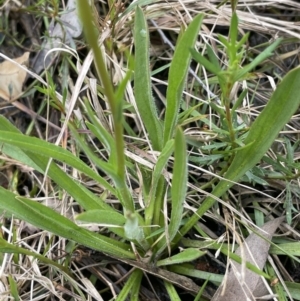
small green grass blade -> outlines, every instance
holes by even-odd
[[[168,235],[157,244],[159,249],[157,253],[158,254],[164,250],[166,246],[170,244],[177,233],[181,223],[182,219],[183,211],[183,207],[186,196],[187,184],[187,154],[186,143],[184,135],[181,129],[178,127],[175,135],[174,156],[174,162],[172,183],[171,192],[171,214],[170,221],[168,229]]]
[[[78,243],[107,254],[123,258],[135,259],[135,255],[129,251],[130,247],[126,244],[120,242],[104,236],[79,227],[69,219],[64,217],[53,210],[37,202],[29,200],[25,198],[17,196],[1,187],[0,188],[0,208],[7,211],[11,214],[38,227],[60,236],[77,242]]]
[[[123,227],[126,221],[125,217],[121,214],[117,212],[104,210],[88,210],[76,216],[76,220],[77,220],[84,223],[93,223],[98,224],[104,227],[106,227],[119,236],[123,238],[126,238]]]
[[[180,234],[178,234],[175,240],[176,242],[193,227],[199,219],[215,202],[217,197],[221,196],[237,181],[249,170],[255,166],[267,151],[277,136],[279,132],[289,120],[300,104],[299,84],[300,80],[300,68],[298,67],[288,73],[279,85],[266,106],[251,126],[247,137],[244,142],[247,147],[239,149],[236,154],[224,177],[224,180],[220,181],[212,193],[215,197],[208,197],[180,230]]]
[[[200,14],[194,18],[194,19],[190,24],[187,29],[183,34],[181,38],[177,43],[172,61],[169,72],[168,82],[167,97],[167,104],[165,117],[164,130],[163,136],[164,146],[168,140],[172,138],[177,122],[180,105],[182,98],[182,94],[186,78],[190,63],[191,57],[190,48],[194,47],[196,40],[198,36],[201,24],[204,16]]]
[[[13,277],[10,275],[8,275],[9,284],[10,288],[11,296],[12,296],[14,301],[20,301],[20,297],[19,296],[17,284]]]
[[[181,299],[178,294],[175,288],[172,283],[168,282],[169,281],[164,280],[164,284],[169,296],[170,300],[173,301],[181,301]]]
[[[103,178],[96,173],[82,161],[67,150],[53,144],[34,137],[24,136],[26,135],[10,132],[0,131],[0,140],[1,142],[16,146],[21,149],[45,156],[45,157],[50,158],[56,159],[69,165],[84,173],[100,183],[107,188],[111,187]],[[114,170],[105,162],[101,162],[103,163],[102,168],[111,175],[115,177],[116,176]]]
[[[235,76],[234,80],[238,80],[242,78],[251,71],[259,64],[266,59],[271,56],[272,53],[278,46],[282,41],[281,37],[274,42],[274,43],[269,46],[255,58],[252,62],[245,66],[236,73]]]
[[[172,139],[173,140],[169,140],[159,156],[156,164],[155,165],[154,170],[152,174],[151,186],[150,190],[146,204],[145,213],[145,224],[149,226],[150,225],[152,224],[153,217],[155,210],[155,206],[157,206],[157,190],[160,180],[162,176],[163,169],[164,169],[170,157],[174,150],[174,140]]]
[[[35,169],[43,174],[47,171],[47,175],[56,183],[63,189],[65,189],[83,208],[87,210],[96,209],[100,209],[113,210],[112,208],[97,196],[73,179],[62,170],[55,164],[52,162],[48,167],[49,158],[48,158],[37,153],[33,153],[28,151],[25,151],[15,146],[7,144],[3,144],[1,148],[2,152],[15,159]],[[6,131],[13,133],[20,133],[9,121],[2,116],[0,116],[0,128]],[[114,194],[115,194],[114,188],[109,185],[107,186],[103,185]]]
[[[157,262],[157,266],[162,266],[175,264],[179,264],[185,262],[190,262],[206,254],[206,253],[194,248],[188,248],[177,254],[168,258],[160,260]]]
[[[71,274],[67,267],[64,266],[42,255],[38,253],[33,252],[21,247],[19,247],[9,243],[5,240],[1,238],[0,239],[0,252],[2,253],[21,254],[29,256],[31,256],[46,264],[51,265],[62,271],[63,271],[67,274]]]
[[[134,85],[137,107],[143,123],[144,123],[154,150],[161,150],[162,144],[162,126],[157,113],[157,109],[152,95],[150,71],[149,52],[149,33],[147,23],[144,15],[140,7],[136,7],[135,22],[134,37],[135,45],[135,60],[134,81]]]
[[[132,273],[128,278],[125,283],[125,284],[120,292],[118,296],[115,300],[118,301],[122,301],[129,300],[128,297],[133,291],[136,295],[139,291],[140,286],[143,274],[142,270],[137,269],[132,272]],[[133,300],[140,300],[136,298],[138,298],[139,297],[135,295],[133,299],[131,295],[131,299]]]

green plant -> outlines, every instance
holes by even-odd
[[[280,40],[270,46],[248,65],[241,67],[247,34],[238,41],[238,22],[237,15],[233,14],[228,40],[219,35],[219,39],[227,53],[228,67],[224,70],[212,48],[207,46],[207,59],[194,49],[203,17],[199,15],[195,17],[178,41],[169,72],[166,110],[164,120],[159,119],[152,95],[149,64],[149,34],[146,20],[141,8],[137,7],[135,13],[134,35],[135,41],[135,68],[131,64],[132,60],[128,58],[128,71],[116,88],[114,88],[98,43],[99,34],[94,29],[93,15],[87,1],[79,0],[78,7],[84,27],[86,39],[94,54],[95,64],[102,86],[99,90],[104,99],[108,102],[114,126],[113,135],[98,120],[87,98],[83,106],[87,119],[85,124],[91,136],[97,138],[107,155],[107,160],[100,159],[88,142],[90,137],[80,134],[81,126],[77,119],[69,123],[69,128],[78,148],[89,160],[89,165],[66,149],[41,140],[23,135],[2,116],[0,117],[2,152],[47,175],[59,188],[71,195],[85,211],[77,216],[79,221],[105,225],[107,229],[105,233],[98,234],[83,228],[51,209],[37,202],[17,195],[0,187],[0,207],[8,217],[12,215],[57,235],[91,248],[128,264],[136,268],[128,278],[116,300],[125,300],[129,294],[132,300],[139,300],[139,289],[143,276],[142,271],[155,275],[163,280],[171,300],[180,300],[174,285],[187,288],[191,292],[197,295],[199,288],[189,279],[180,275],[175,265],[186,263],[183,267],[190,274],[197,272],[193,266],[188,264],[205,254],[198,247],[186,247],[181,253],[177,251],[183,236],[194,227],[198,231],[197,222],[213,205],[217,198],[224,196],[229,189],[235,182],[239,182],[246,173],[251,171],[267,151],[299,105],[300,99],[297,91],[300,74],[299,68],[291,71],[283,80],[264,109],[252,124],[241,124],[236,123],[239,107],[246,92],[241,93],[237,100],[233,104],[232,91],[235,84],[246,78],[250,71],[267,58],[278,45]],[[200,64],[217,77],[220,93],[221,105],[210,102],[211,108],[217,112],[221,120],[220,126],[214,125],[222,143],[219,160],[225,163],[221,172],[217,175],[220,180],[216,186],[212,183],[213,190],[192,215],[183,207],[188,194],[188,158],[186,138],[183,129],[188,119],[197,114],[197,106],[186,109],[185,114],[179,114],[186,79],[192,55]],[[136,169],[134,162],[124,155],[124,125],[123,112],[124,106],[123,95],[133,73],[134,73],[135,98],[138,114],[147,134],[148,148],[158,152],[151,169],[141,165]],[[57,162],[65,164],[97,182],[105,192],[101,196],[95,195],[83,185],[62,170]],[[136,181],[139,172],[143,181],[142,193],[142,206],[136,203],[133,198],[126,172]],[[120,204],[115,206],[109,205],[104,198],[108,195],[116,197]],[[4,244],[2,246],[2,252],[21,252]],[[268,278],[267,274],[248,264],[250,269]],[[100,176],[95,169],[101,170],[107,177]],[[230,252],[231,257],[237,261],[241,259]],[[168,165],[172,167],[172,172],[168,173]],[[222,249],[223,253],[228,254],[227,249]],[[219,282],[220,278],[216,277],[215,281]],[[218,146],[214,146],[214,150],[218,150]]]

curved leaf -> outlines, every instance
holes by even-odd
[[[163,266],[168,265],[179,264],[185,262],[190,262],[206,254],[206,252],[203,252],[195,248],[188,248],[177,254],[168,258],[161,260],[160,259],[157,263],[157,266]]]
[[[212,193],[215,197],[208,197],[182,228],[174,241],[178,242],[183,235],[187,233],[215,202],[216,198],[221,196],[237,181],[250,169],[255,166],[267,151],[277,136],[279,132],[291,118],[293,114],[298,108],[300,104],[300,95],[299,91],[300,75],[300,66],[289,72],[278,86],[266,106],[251,126],[248,135],[245,140],[246,147],[239,149],[236,154],[224,177],[215,188]]]
[[[78,243],[110,255],[125,258],[135,259],[135,255],[129,251],[130,247],[128,245],[82,228],[78,226],[70,220],[64,217],[53,210],[37,202],[32,201],[22,197],[19,197],[1,187],[0,188],[0,208],[12,214],[18,218],[28,222],[33,225],[55,234],[74,241]]]
[[[152,94],[150,70],[149,53],[150,46],[149,45],[149,33],[146,20],[140,7],[137,6],[135,16],[135,28],[134,32],[135,50],[135,60],[134,83],[136,102],[142,121],[145,125],[154,149],[155,150],[161,150],[162,142],[162,126],[159,119]]]
[[[171,207],[171,214],[170,221],[168,229],[168,235],[158,243],[159,252],[158,250],[157,253],[158,254],[164,250],[166,246],[170,244],[177,233],[181,223],[183,212],[183,207],[186,196],[187,184],[187,154],[185,138],[182,131],[178,126],[175,137],[174,154],[174,163],[172,183],[171,192],[171,200],[172,198]]]
[[[42,155],[50,159],[51,158],[56,159],[73,167],[89,176],[111,191],[114,189],[100,176],[82,161],[67,150],[55,145],[37,138],[33,137],[26,136],[22,134],[3,131],[0,131],[0,140],[1,142],[16,146],[23,150],[25,150]],[[110,175],[114,176],[115,174],[114,170],[105,162],[103,162],[102,169]]]
[[[189,68],[191,57],[190,48],[194,47],[200,28],[203,19],[203,15],[199,14],[201,15],[196,16],[193,20],[189,25],[187,29],[183,34],[180,40],[178,40],[172,60],[169,72],[168,82],[167,97],[167,104],[165,116],[164,131],[163,135],[164,145],[166,144],[168,140],[172,138],[175,127],[177,122],[180,105],[182,98],[182,94],[187,73]]]

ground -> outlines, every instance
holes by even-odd
[[[142,279],[136,298],[131,287],[131,300],[179,300],[174,297],[177,293],[181,300],[196,300],[197,290],[210,278],[200,300],[232,300],[218,295],[218,289],[225,273],[229,272],[229,253],[233,254],[238,245],[242,247],[236,254],[251,261],[243,251],[243,241],[248,236],[251,255],[258,249],[267,249],[256,254],[265,263],[258,269],[269,275],[269,300],[300,300],[299,239],[299,112],[295,112],[258,163],[217,200],[173,248],[171,242],[162,254],[172,257],[189,248],[206,253],[189,261],[181,259],[174,265],[156,265],[163,257],[145,251],[151,238],[146,242],[138,236],[134,224],[145,207],[144,197],[151,195],[153,174],[161,150],[153,142],[136,100],[138,90],[137,81],[131,73],[122,97],[124,138],[121,142],[116,139],[117,151],[125,152],[126,189],[120,193],[113,193],[116,184],[108,169],[94,158],[93,153],[105,163],[113,160],[109,149],[113,144],[108,137],[118,137],[114,109],[110,104],[103,78],[99,78],[88,43],[87,34],[83,32],[74,1],[29,1],[17,2],[8,0],[0,5],[1,24],[0,29],[0,77],[1,115],[25,135],[38,138],[66,149],[93,170],[88,174],[46,153],[40,155],[51,157],[64,173],[77,180],[90,193],[102,199],[116,211],[107,213],[108,220],[95,226],[95,222],[88,225],[88,229],[118,242],[115,247],[127,242],[123,233],[107,225],[120,226],[118,219],[124,219],[128,228],[135,229],[133,235],[124,225],[125,236],[137,255],[135,260],[95,250],[88,244],[82,244],[68,235],[54,235],[60,231],[51,228],[32,226],[28,219],[1,204],[2,240],[39,254],[66,267],[70,273],[18,249],[9,252],[3,245],[0,294],[0,300],[76,300],[128,300],[121,296],[135,271],[144,271],[136,279]],[[231,162],[234,149],[243,146],[243,140],[252,122],[268,103],[276,87],[289,72],[299,64],[299,16],[300,4],[296,1],[265,1],[262,5],[256,1],[183,1],[151,1],[138,3],[147,19],[150,43],[149,47],[151,86],[159,121],[166,118],[167,89],[170,64],[174,59],[174,49],[189,24],[200,12],[204,18],[194,46],[198,52],[211,59],[207,45],[216,53],[222,70],[231,63],[218,35],[229,36],[233,10],[236,10],[239,21],[237,39],[248,33],[249,38],[242,50],[241,65],[251,64],[268,46],[282,38],[280,44],[260,63],[230,88],[228,109],[233,111],[231,122],[238,139],[232,144],[230,139],[230,124],[226,123],[229,111],[225,110],[219,80],[213,73],[193,58],[184,86],[177,122],[183,134],[176,131],[175,149],[187,153],[187,185],[180,219],[183,226],[213,191]],[[24,158],[2,144],[0,184],[4,190],[33,200],[55,210],[72,221],[78,214],[88,211],[88,201],[80,201],[61,184],[55,180],[50,168],[48,173],[23,162]],[[120,88],[138,48],[135,36],[136,4],[124,1],[95,1],[93,6],[94,30],[100,33],[100,42],[112,88],[115,92]],[[181,169],[170,159],[160,172],[166,182],[161,187],[163,202],[153,227],[168,224],[173,206],[174,192],[170,183],[176,183],[176,171]],[[259,230],[267,221],[273,221],[272,230],[268,229],[273,244],[251,239],[250,231]],[[123,213],[128,191],[134,202],[136,212]],[[8,58],[20,58],[18,63],[29,70],[28,75],[13,63],[3,63]],[[105,131],[95,131],[92,111]],[[186,142],[186,150],[176,146],[181,138]],[[160,233],[144,231],[159,240]],[[100,177],[96,179],[91,176],[93,171]],[[9,131],[2,122],[1,130]],[[170,289],[168,281],[174,285]]]

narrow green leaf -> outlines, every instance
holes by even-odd
[[[121,214],[117,212],[109,212],[108,214],[107,210],[88,210],[88,211],[81,213],[76,216],[76,220],[89,223],[96,223],[104,225],[111,226],[123,227],[126,221],[125,217]]]
[[[221,71],[220,67],[219,66],[217,67],[214,63],[207,60],[202,54],[195,50],[196,49],[191,48],[190,51],[193,58],[194,59],[201,65],[206,69],[216,75]]]
[[[169,281],[164,280],[164,284],[169,296],[170,300],[173,301],[181,301],[181,299],[178,294],[175,288],[172,283],[168,282]]]
[[[98,75],[102,82],[103,91],[109,104],[113,119],[114,127],[114,133],[116,149],[116,157],[117,163],[113,166],[106,164],[100,160],[96,161],[102,170],[113,178],[118,188],[119,196],[121,196],[120,200],[125,209],[134,211],[134,206],[132,198],[126,185],[125,172],[125,157],[124,150],[123,127],[122,101],[120,101],[120,95],[115,95],[112,80],[108,73],[106,64],[100,47],[98,44],[99,30],[93,25],[98,21],[92,9],[92,4],[87,0],[81,0],[77,2],[76,9],[83,25],[83,29],[86,39],[94,54],[94,61]],[[76,135],[75,131],[73,131],[73,135]],[[80,147],[85,147],[82,143]],[[115,172],[117,176],[113,176]]]
[[[238,150],[230,166],[225,174],[225,179],[220,181],[212,193],[215,197],[208,197],[180,230],[180,232],[174,240],[174,242],[178,242],[182,236],[186,234],[196,223],[201,216],[215,203],[217,197],[221,196],[237,181],[260,160],[267,151],[277,136],[280,131],[290,119],[293,114],[298,108],[300,104],[299,84],[300,80],[300,68],[298,67],[288,73],[279,85],[266,106],[251,126],[247,137],[244,142],[247,147]]]
[[[174,162],[173,174],[171,192],[172,205],[170,221],[168,229],[168,242],[165,238],[158,243],[159,251],[156,253],[158,254],[163,251],[166,246],[170,244],[177,233],[181,223],[183,211],[184,202],[186,197],[187,183],[187,154],[185,138],[181,129],[178,127],[176,132],[175,139]]]
[[[187,183],[187,161],[186,144],[184,135],[181,129],[179,127],[176,132],[175,140],[174,163],[172,185],[171,191],[172,201],[172,209],[170,222],[169,229],[169,238],[171,241],[176,234],[179,228],[180,223],[182,218],[183,209],[183,205],[186,197]]]
[[[229,49],[230,48],[230,44],[227,39],[227,38],[219,34],[216,36],[218,36],[218,40],[225,46],[225,48]]]
[[[183,34],[181,38],[176,46],[169,72],[168,82],[167,97],[167,104],[165,116],[164,130],[163,137],[164,145],[172,138],[175,127],[176,127],[181,100],[187,73],[189,68],[191,57],[190,48],[194,47],[194,45],[198,36],[201,24],[203,19],[203,15],[197,15],[194,19],[190,24],[187,29]]]
[[[18,148],[13,146],[7,145],[0,143],[1,148],[1,152],[8,155],[12,158],[25,164],[31,167],[40,172],[43,172],[37,164],[22,150]],[[21,133],[17,128],[2,115],[0,115],[0,129],[4,131],[8,131],[14,133]]]
[[[262,158],[274,141],[280,131],[290,119],[295,111],[298,109],[300,102],[300,96],[298,92],[300,77],[300,68],[296,68],[287,74],[287,75],[279,85],[266,106],[256,119],[251,126],[247,137],[244,142],[246,146],[251,145],[239,150],[225,175],[226,178],[233,181],[238,180],[247,171],[251,169]]]
[[[87,115],[91,123],[87,122],[85,123],[92,132],[104,145],[109,152],[110,157],[109,158],[109,162],[114,165],[114,162],[117,162],[116,157],[116,144],[114,139],[110,133],[108,131],[99,121],[95,116],[95,113],[87,99],[85,99],[85,108],[87,111]]]
[[[105,209],[110,211],[113,210],[111,207],[85,187],[81,185],[75,180],[68,175],[60,168],[52,162],[49,167],[48,165],[49,159],[36,153],[25,152],[19,148],[12,145],[4,144],[1,149],[2,152],[15,159],[27,165],[44,174],[46,170],[49,177],[63,189],[65,189],[82,207],[87,210],[96,209]],[[10,131],[12,133],[21,133],[6,119],[0,115],[0,128],[6,131]],[[115,195],[114,189],[111,187],[110,191]]]
[[[134,211],[134,205],[133,200],[125,181],[125,178],[119,176],[121,175],[116,173],[117,169],[116,165],[109,164],[99,159],[80,136],[76,130],[73,126],[69,125],[71,131],[73,136],[75,137],[76,141],[91,161],[95,163],[97,167],[98,167],[108,174],[113,180],[117,188],[115,191],[115,194],[126,210]],[[116,147],[117,149],[117,144]]]
[[[237,41],[238,35],[238,18],[236,13],[233,13],[232,17],[231,18],[231,22],[229,34],[231,47],[233,51],[236,51],[235,46]]]
[[[248,91],[246,88],[245,90],[243,90],[241,94],[240,94],[238,98],[235,102],[232,108],[232,112],[235,112],[238,107],[239,109],[239,107],[244,99]]]
[[[191,277],[207,280],[208,279],[212,282],[217,284],[221,283],[224,277],[224,275],[215,274],[203,271],[197,270],[191,265],[187,264],[182,264],[178,265],[173,265],[167,268],[171,271],[177,273],[181,275],[185,275]]]
[[[247,32],[246,34],[242,36],[241,40],[237,42],[239,43],[236,44],[236,49],[240,49],[248,40],[250,33],[251,32]]]
[[[8,275],[9,284],[11,296],[12,296],[14,301],[20,301],[20,297],[19,297],[17,284],[13,277],[10,275]]]
[[[157,266],[163,266],[167,265],[178,264],[186,262],[190,262],[206,254],[206,253],[194,248],[188,248],[177,254],[168,258],[160,260],[157,262]]]
[[[48,207],[22,197],[19,197],[8,191],[0,187],[0,208],[9,212],[18,218],[28,222],[33,225],[58,235],[74,241],[78,243],[110,255],[125,258],[135,259],[135,255],[129,251],[130,247],[128,245],[104,236],[79,227],[70,220],[64,217]]]
[[[118,301],[123,301],[128,300],[128,296],[129,296],[131,292],[138,293],[142,278],[143,274],[142,270],[138,269],[135,269],[128,278],[125,283],[125,284],[120,292],[118,296],[115,300]],[[136,298],[139,296],[134,296],[134,299],[132,300],[137,300]]]
[[[159,156],[152,175],[151,189],[150,192],[150,199],[155,198],[156,190],[159,179],[170,157],[174,150],[174,140],[172,139],[167,142],[167,143]]]
[[[134,31],[135,51],[135,61],[134,82],[135,96],[137,107],[141,117],[141,119],[144,124],[153,146],[154,150],[161,150],[162,146],[162,126],[157,114],[157,109],[152,95],[150,70],[149,53],[150,46],[149,45],[149,33],[147,23],[143,13],[140,7],[137,6],[135,16],[135,27]]]
[[[41,254],[30,251],[21,247],[19,247],[9,243],[5,240],[1,238],[0,239],[0,252],[3,253],[19,254],[23,254],[28,256],[32,256],[33,258],[37,258],[39,261],[49,265],[51,265],[55,267],[60,270],[64,271],[66,274],[70,274],[70,272],[67,267],[64,266],[42,255]]]
[[[187,187],[187,154],[186,143],[184,135],[181,129],[177,128],[175,139],[174,161],[173,174],[172,185],[171,190],[172,204],[172,208],[170,221],[169,228],[169,238],[171,241],[176,234],[179,228],[182,219],[184,200],[185,202]]]
[[[205,290],[206,287],[210,278],[208,279],[207,279],[201,287],[201,288],[198,293],[194,300],[195,301],[199,301],[202,295],[204,294]]]
[[[148,225],[148,226],[152,224],[153,215],[155,211],[154,208],[158,205],[157,202],[157,188],[160,180],[162,176],[163,169],[164,169],[170,157],[174,150],[174,141],[173,139],[168,141],[168,142],[163,149],[160,155],[159,156],[153,172],[152,174],[151,187],[147,203],[146,201],[145,216],[145,224]]]
[[[11,158],[12,158],[27,165],[28,166],[32,167],[35,170],[41,173],[45,172],[41,169],[39,165],[37,165],[35,161],[26,153],[21,149],[18,147],[12,146],[14,145],[4,144],[0,143],[2,153],[5,154]]]
[[[117,212],[113,211],[103,210],[89,210],[87,211],[82,213],[76,216],[76,220],[78,220],[82,222],[91,223],[95,223],[101,225],[102,227],[106,227],[119,236],[123,238],[126,238],[123,227],[126,221],[125,217],[121,214]]]
[[[289,255],[289,256],[293,255],[299,257],[300,257],[300,242],[296,241],[298,242],[284,243],[276,245],[271,245],[270,250],[270,254],[285,255]]]
[[[210,62],[215,66],[216,70],[222,71],[221,70],[221,68],[219,64],[219,60],[212,48],[209,44],[206,45],[208,57]],[[217,74],[216,72],[215,74]]]
[[[236,81],[237,81],[244,77],[243,76],[247,74],[252,70],[259,64],[266,59],[271,56],[272,53],[282,41],[282,38],[278,38],[277,40],[263,51],[249,64],[243,67],[243,68],[236,72],[233,80]]]
[[[98,123],[97,125],[87,122],[86,123],[86,124],[88,128],[97,138],[105,147],[109,155],[109,163],[112,165],[116,164],[116,155],[115,142],[114,140],[102,125]]]
[[[100,176],[96,173],[82,161],[67,150],[55,145],[34,137],[24,136],[26,135],[10,132],[0,131],[0,140],[1,142],[16,146],[23,150],[26,150],[38,154],[45,156],[49,159],[51,158],[56,159],[69,165],[84,173],[89,176],[93,179],[97,181],[107,189],[111,189],[111,186]],[[102,166],[107,172],[114,173],[111,169],[104,161]]]
[[[134,284],[131,289],[131,292],[130,301],[140,301],[140,290],[141,282],[143,278],[143,272],[141,270],[137,269],[133,272],[137,275],[134,275],[135,279],[134,280]]]

